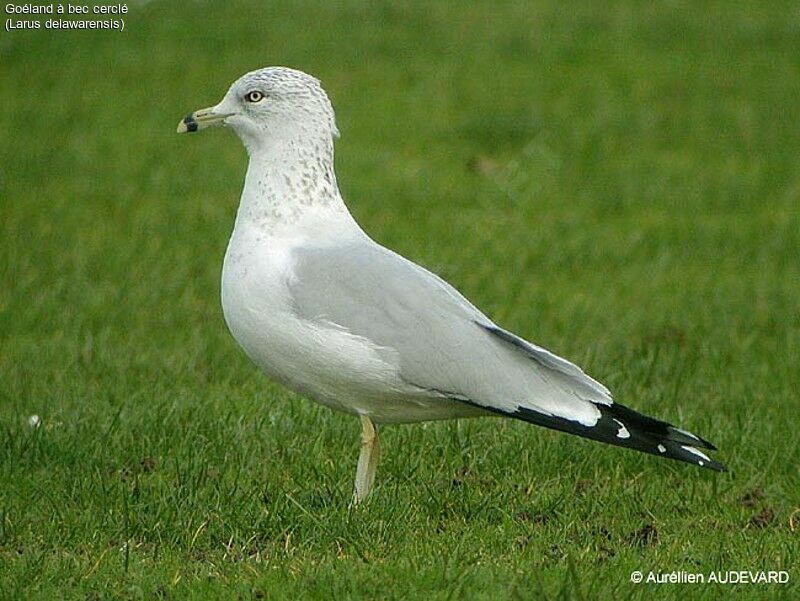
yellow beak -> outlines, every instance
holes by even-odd
[[[229,117],[231,113],[222,114],[214,112],[213,107],[209,107],[193,112],[180,121],[177,128],[178,133],[194,132],[211,127],[222,125],[225,118]]]

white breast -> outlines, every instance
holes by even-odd
[[[375,405],[384,406],[398,395],[398,389],[404,387],[397,370],[397,362],[388,363],[368,340],[354,335],[335,325],[301,320],[293,310],[287,284],[294,275],[292,268],[292,247],[308,242],[300,238],[268,236],[257,228],[238,223],[228,245],[222,272],[222,306],[226,322],[232,334],[250,358],[270,376],[291,388],[333,408],[349,412],[373,414]]]

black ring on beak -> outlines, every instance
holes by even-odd
[[[191,113],[184,118],[183,122],[186,126],[188,132],[196,132],[198,129],[198,124]]]

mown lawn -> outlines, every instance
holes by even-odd
[[[414,598],[708,599],[800,597],[800,263],[800,15],[795,2],[560,3],[409,2],[373,3],[150,2],[132,4],[124,32],[3,31],[0,41],[0,596],[7,599]],[[509,421],[490,419],[383,428],[383,458],[372,502],[355,512],[348,508],[358,449],[359,424],[274,386],[251,365],[226,331],[219,305],[219,273],[247,159],[233,133],[218,131],[190,138],[175,135],[175,123],[189,110],[213,104],[240,73],[269,64],[292,65],[320,76],[333,99],[342,135],[337,147],[338,180],[354,214],[373,237],[443,275],[501,324],[579,363],[613,389],[619,401],[697,432],[715,442],[732,473],[721,475]],[[631,584],[631,571],[787,570],[788,584],[752,585]]]

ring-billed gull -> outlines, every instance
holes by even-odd
[[[717,471],[726,469],[697,448],[716,448],[698,436],[614,402],[608,389],[570,362],[499,327],[443,279],[373,241],[354,220],[341,197],[334,171],[334,139],[339,136],[331,103],[318,80],[302,72],[281,66],[252,71],[236,81],[218,105],[191,113],[179,123],[178,132],[193,132],[217,125],[230,126],[243,141],[250,157],[243,192],[222,269],[222,307],[229,330],[250,358],[271,377],[329,407],[360,416],[362,424],[362,441],[355,482],[355,502],[365,499],[373,485],[379,453],[377,424],[491,415],[509,416],[580,436],[694,464]]]

